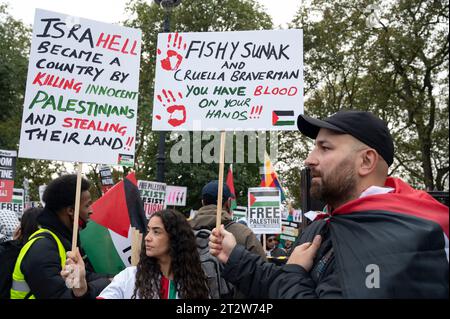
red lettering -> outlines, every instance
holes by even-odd
[[[95,123],[92,119],[92,121],[90,121],[88,126],[87,129],[90,129],[95,130],[96,128]]]
[[[69,117],[64,119],[64,123],[62,126],[66,128],[72,128],[83,130],[89,130],[105,132],[110,132],[117,133],[123,136],[126,134],[127,128],[126,126],[121,126],[120,123],[111,123],[93,120],[84,119],[78,118],[71,118]]]
[[[288,96],[292,96],[296,95],[298,91],[297,87],[292,87],[289,89]]]
[[[39,72],[36,76],[32,84],[36,84],[36,83],[42,86],[44,84],[40,81],[44,78],[42,77],[45,77],[46,73],[43,73]]]
[[[101,45],[102,41],[104,43],[103,46],[103,48],[107,48],[106,47],[109,41],[110,37],[109,33],[106,38],[107,39],[102,38],[104,37],[104,32],[102,32],[99,37],[96,45],[97,47]]]
[[[254,95],[254,96],[258,96],[262,94],[261,93],[262,86],[258,86],[255,88]]]
[[[268,86],[264,87],[260,85],[255,88],[254,92],[254,96],[265,95],[283,95],[292,96],[296,95],[298,91],[297,87],[293,86],[289,88],[284,88],[274,87],[272,88]]]
[[[89,120],[83,119],[81,119],[80,122],[81,122],[80,125],[80,129],[88,129],[87,125],[88,121]]]
[[[65,124],[61,125],[66,128],[70,128],[72,125],[71,121],[72,119],[72,118],[65,118],[64,121]]]
[[[125,50],[129,42],[129,39],[127,38],[121,50],[121,53],[127,54],[130,53]]]
[[[110,43],[108,47],[108,49],[116,51],[119,51],[119,49],[111,47],[114,45],[119,45],[120,43],[115,41],[118,37],[120,40],[121,36],[119,35],[113,35],[113,36]]]
[[[137,55],[137,54],[135,50],[137,46],[137,40],[134,40],[132,48],[130,52],[131,55]]]
[[[105,33],[101,33],[98,39],[96,46],[98,47],[100,46],[106,49],[107,49],[119,52],[119,51],[124,54],[126,54],[137,55],[136,51],[137,45],[137,40],[134,40],[132,46],[129,39],[127,37],[122,45],[121,42],[122,38],[121,35],[109,35],[111,34],[105,35]],[[128,50],[128,48],[131,44],[131,50]]]

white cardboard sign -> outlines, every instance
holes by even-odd
[[[19,157],[120,165],[134,165],[134,160],[141,40],[140,30],[95,21],[44,10],[37,9],[35,16],[22,121],[19,152]]]
[[[302,30],[284,30],[241,31],[231,32],[163,33],[158,35],[158,42],[156,56],[156,70],[152,130],[177,131],[187,130],[191,131],[297,130],[296,121],[298,115],[303,113],[303,37]]]
[[[144,205],[144,209],[145,213],[147,219],[149,219],[153,213],[166,208],[166,201],[165,203],[166,195],[166,191],[167,185],[164,183],[154,182],[150,181],[138,180],[137,183],[140,194]]]
[[[256,234],[280,233],[282,224],[280,191],[278,188],[270,187],[257,187],[248,189],[248,200],[247,223],[249,228]]]
[[[165,200],[166,206],[185,206],[186,204],[187,191],[187,187],[181,186],[175,186],[167,185],[166,190],[166,195]]]

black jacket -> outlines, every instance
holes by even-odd
[[[303,231],[302,235],[298,239],[294,246],[300,245],[306,242],[311,242],[315,235],[319,234],[322,235],[322,243],[314,262],[315,266],[310,273],[306,272],[304,268],[298,265],[290,265],[278,266],[272,263],[265,262],[257,256],[249,253],[241,246],[238,244],[232,252],[224,270],[223,276],[250,298],[271,298],[278,299],[307,298],[342,298],[339,280],[337,274],[337,265],[334,258],[334,254],[330,252],[331,246],[331,241],[328,224],[323,220],[313,223]],[[318,263],[321,259],[323,263]]]
[[[38,299],[46,298],[65,299],[70,299],[75,298],[71,289],[67,288],[63,279],[60,274],[61,270],[61,263],[57,245],[53,237],[45,237],[36,241],[30,248],[22,261],[21,269],[26,281],[30,288],[34,296]],[[72,230],[69,230],[58,218],[55,213],[45,208],[38,218],[38,222],[41,227],[48,229],[55,233],[61,241],[67,252],[71,250]],[[93,273],[89,262],[85,257],[80,247],[80,252],[85,262],[86,268],[86,280],[88,284],[88,291],[83,298],[96,298],[100,293],[110,282],[106,277]]]
[[[255,298],[366,298],[399,298],[403,299],[432,298],[448,298],[449,290],[448,246],[449,229],[448,208],[435,200],[426,192],[414,190],[410,186],[398,179],[388,178],[385,185],[394,189],[390,193],[366,196],[351,201],[334,210],[328,220],[315,221],[303,231],[296,245],[312,241],[316,234],[321,234],[323,239],[310,272],[306,272],[301,266],[290,264],[280,267],[262,261],[244,251],[242,247],[235,247],[224,269],[224,277],[249,296]]]

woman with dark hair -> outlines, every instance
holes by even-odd
[[[154,213],[150,218],[140,256],[140,260],[136,267],[129,267],[116,275],[111,284],[102,291],[98,298],[103,299],[200,299],[209,298],[207,279],[201,267],[200,260],[193,231],[183,215],[177,211],[168,209]]]
[[[14,239],[22,246],[27,242],[30,235],[34,233],[38,228],[38,223],[37,219],[41,212],[42,212],[43,208],[39,207],[35,207],[33,208],[29,208],[26,210],[24,212],[21,219],[20,226],[15,230],[14,235]]]

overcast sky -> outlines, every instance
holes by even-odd
[[[77,0],[73,1],[65,0],[6,0],[9,4],[10,8],[10,12],[15,18],[20,19],[27,24],[32,24],[34,19],[34,13],[36,8],[45,9],[62,13],[81,17],[109,23],[113,23],[122,21],[128,18],[125,14],[125,6],[128,0]],[[291,21],[302,1],[297,0],[256,0],[267,8],[267,12],[271,15],[275,28],[279,25],[286,27],[286,24]]]

